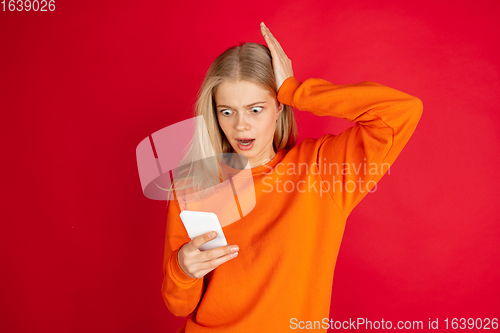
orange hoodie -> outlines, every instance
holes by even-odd
[[[280,150],[270,162],[251,170],[254,179],[256,198],[255,209],[239,220],[222,228],[229,245],[238,245],[240,250],[237,257],[222,264],[201,279],[188,277],[180,268],[177,255],[180,248],[190,240],[179,216],[180,207],[176,199],[170,203],[168,209],[162,294],[168,309],[176,316],[189,317],[186,324],[176,332],[233,332],[287,332],[302,328],[315,331],[327,331],[334,269],[347,217],[363,197],[375,189],[376,184],[395,160],[413,133],[422,114],[423,106],[420,99],[394,89],[369,81],[346,85],[336,85],[322,79],[310,78],[301,83],[294,77],[289,77],[282,85],[277,96],[279,101],[302,111],[309,111],[316,115],[342,118],[355,122],[354,126],[337,135],[327,134],[318,139],[307,138],[292,148]]]

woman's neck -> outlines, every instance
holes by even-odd
[[[231,152],[231,156],[227,164],[231,167],[235,169],[244,169],[248,168],[248,164],[250,165],[250,169],[253,169],[263,165],[271,161],[277,154],[273,148],[271,158],[267,157],[268,158],[256,156],[254,159],[249,161],[246,157],[242,157],[238,154],[233,151]],[[234,156],[237,155],[239,156]]]

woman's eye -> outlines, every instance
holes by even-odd
[[[253,113],[258,113],[264,108],[262,107],[254,107],[253,106],[252,111],[257,111],[255,112]]]
[[[221,113],[226,116],[227,116],[231,115],[232,111],[230,110],[225,109],[227,110],[222,110]]]

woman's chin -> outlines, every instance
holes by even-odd
[[[248,160],[250,160],[254,158],[259,155],[255,152],[257,151],[254,146],[251,150],[246,150],[236,149],[235,148],[233,152],[243,156]]]
[[[234,153],[235,152],[242,155],[247,156],[245,157],[249,158],[254,155],[253,152],[249,151],[246,151],[238,149],[234,149]]]

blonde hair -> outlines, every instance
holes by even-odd
[[[224,153],[233,153],[233,149],[219,125],[216,112],[214,95],[217,88],[224,80],[233,81],[246,80],[257,84],[270,92],[277,100],[277,89],[270,51],[268,47],[257,43],[243,43],[239,45],[229,48],[215,59],[208,70],[198,93],[194,109],[194,116],[198,119],[194,136],[185,155],[175,173],[173,186],[175,191],[190,188],[190,192],[196,192],[210,189],[221,182],[221,176],[220,160]],[[297,141],[297,127],[292,107],[285,105],[277,121],[273,141],[273,147],[276,153],[282,149],[291,149]]]

